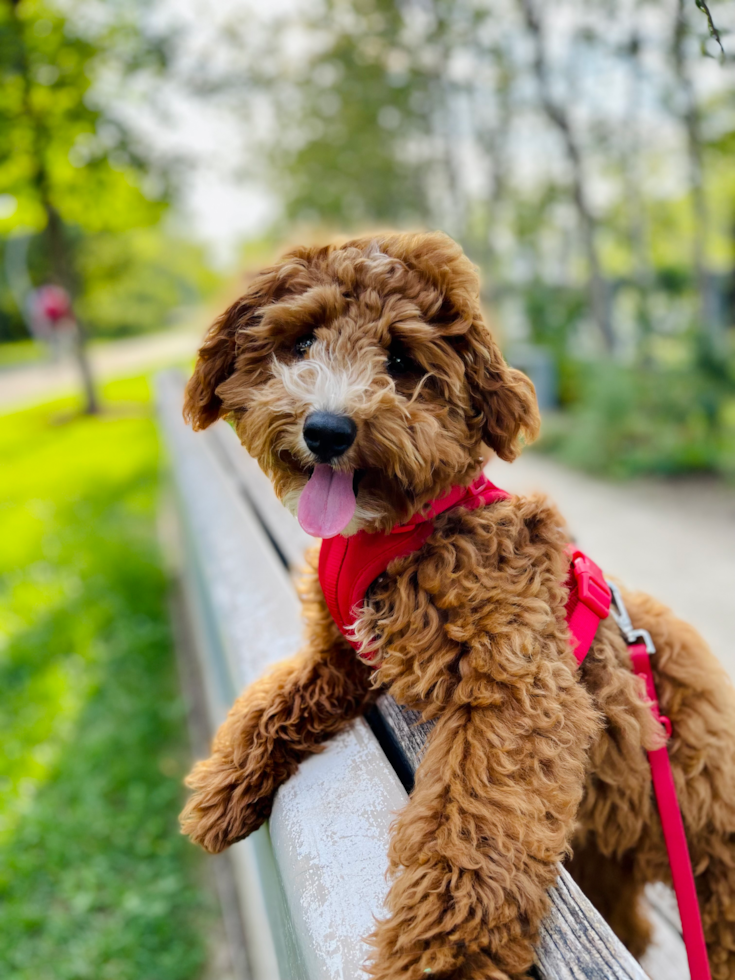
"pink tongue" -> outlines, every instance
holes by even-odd
[[[353,487],[353,473],[335,472],[328,464],[317,464],[298,502],[298,519],[301,526],[307,533],[320,538],[330,538],[340,533],[349,523],[357,506]]]

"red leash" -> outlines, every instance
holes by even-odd
[[[339,629],[366,663],[374,661],[375,652],[362,653],[352,631],[371,583],[396,559],[419,549],[433,532],[434,519],[441,513],[456,507],[474,509],[511,496],[481,475],[468,487],[454,487],[406,524],[385,533],[360,532],[348,538],[339,535],[322,541],[319,560],[319,578],[328,608]],[[629,647],[634,672],[644,680],[654,716],[664,727],[668,739],[671,735],[671,723],[660,711],[650,661],[655,648],[647,631],[634,629],[617,587],[606,581],[600,568],[582,552],[569,546],[570,570],[566,584],[569,590],[566,615],[577,662],[581,665],[590,649],[600,622],[611,611]],[[673,884],[680,912],[691,980],[711,980],[694,878],[668,752],[665,746],[648,753],[656,798],[672,873]]]
[[[663,744],[661,748],[648,752],[654,790],[658,806],[665,843],[671,868],[673,885],[679,909],[691,980],[710,980],[711,975],[692,866],[667,747]],[[649,633],[645,630],[634,629],[619,591],[614,584],[608,583],[614,602],[613,615],[628,645],[634,673],[644,680],[654,716],[664,729],[668,740],[673,732],[670,720],[660,712],[650,657],[656,650]]]

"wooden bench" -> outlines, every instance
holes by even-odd
[[[324,752],[307,760],[278,793],[269,826],[231,848],[253,980],[358,980],[367,951],[360,939],[372,930],[374,918],[384,913],[386,857],[391,819],[404,804],[429,729],[385,695],[368,719],[359,719],[328,743]],[[311,540],[276,499],[268,481],[224,422],[196,435],[184,425],[181,414],[184,378],[172,370],[158,376],[158,413],[170,462],[180,545],[179,573],[185,599],[187,628],[197,651],[207,709],[213,728],[220,723],[237,693],[271,665],[299,649],[301,629],[293,574]],[[650,893],[657,941],[646,961],[647,974],[624,948],[562,867],[556,885],[550,892],[551,910],[541,929],[536,970],[541,980],[646,980],[684,980],[689,974],[667,893]]]

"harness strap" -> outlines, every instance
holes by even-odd
[[[672,876],[673,886],[679,909],[691,980],[710,980],[710,971],[694,876],[667,746],[663,746],[648,752],[653,784]],[[637,642],[630,645],[629,649],[634,673],[644,680],[654,716],[663,725],[668,740],[672,732],[670,720],[661,714],[652,671],[649,651],[645,642]]]
[[[570,639],[579,666],[583,662],[592,645],[600,621],[608,616],[611,603],[611,592],[599,567],[584,553],[570,545],[566,549],[570,559],[570,569],[566,584],[569,590],[569,595],[565,609],[567,623],[570,631]]]
[[[349,537],[339,535],[323,540],[320,549],[318,575],[327,606],[337,626],[362,660],[375,666],[376,652],[362,651],[352,632],[370,585],[387,569],[391,562],[419,550],[434,531],[434,519],[448,510],[459,507],[472,510],[510,496],[507,492],[495,486],[481,472],[470,486],[454,486],[445,494],[428,504],[407,523],[393,527],[390,531],[373,533],[362,530]]]

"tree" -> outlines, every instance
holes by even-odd
[[[402,25],[401,8],[391,0],[355,0],[351,18],[344,17],[344,5],[337,0],[328,0],[318,20],[331,26],[320,49],[289,78],[293,81],[279,99],[283,124],[279,130],[287,139],[275,139],[271,159],[277,157],[287,214],[291,218],[351,226],[366,222],[404,222],[425,215],[422,191],[409,158],[403,152],[410,133],[420,133],[423,123],[420,100],[423,81],[402,50],[399,36]]]
[[[566,107],[553,96],[547,61],[544,25],[533,0],[519,0],[524,22],[533,44],[533,68],[538,88],[538,97],[543,111],[560,136],[567,156],[572,197],[578,214],[588,267],[588,286],[592,314],[608,352],[614,349],[614,337],[610,321],[605,282],[603,278],[597,243],[597,220],[589,200],[583,156]]]
[[[498,287],[485,295],[501,303],[509,331],[548,346],[553,333],[555,355],[627,358],[642,352],[652,365],[663,355],[688,359],[695,325],[690,313],[695,290],[721,297],[721,270],[729,245],[728,208],[711,206],[732,193],[724,175],[715,199],[716,167],[710,166],[715,140],[725,156],[727,134],[735,125],[730,55],[715,64],[701,55],[706,25],[693,0],[558,0],[553,12],[534,0],[323,0],[281,13],[233,21],[218,45],[219,97],[227,87],[247,114],[247,140],[255,159],[268,160],[270,184],[283,203],[286,218],[343,227],[382,222],[431,224],[456,236]],[[725,3],[713,12],[724,33]],[[580,330],[589,319],[597,329]]]
[[[141,183],[149,170],[128,139],[123,125],[103,106],[96,104],[92,87],[97,61],[103,52],[108,63],[127,71],[161,62],[161,48],[141,36],[128,22],[111,22],[94,36],[82,36],[58,10],[42,0],[0,0],[0,191],[14,203],[0,230],[39,234],[41,244],[43,277],[60,286],[74,298],[80,288],[74,252],[80,232],[124,229],[157,221],[165,203],[142,194]],[[79,329],[76,350],[86,389],[87,411],[96,411],[96,399],[84,351],[84,330]]]
[[[715,320],[709,299],[710,290],[707,263],[707,250],[709,234],[709,215],[705,196],[703,147],[701,113],[687,55],[687,49],[690,33],[685,0],[676,0],[671,45],[671,59],[678,88],[677,97],[672,100],[677,106],[685,134],[687,152],[689,181],[693,215],[692,260],[699,296],[699,313],[702,325],[707,334],[713,350],[720,348],[718,325]],[[713,26],[707,9],[711,31]]]

